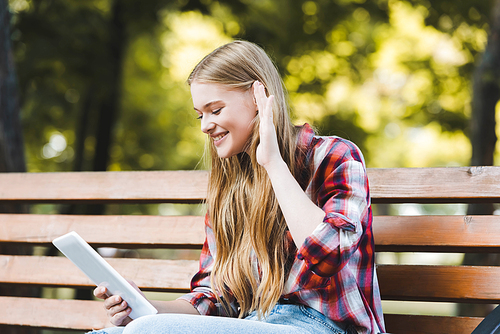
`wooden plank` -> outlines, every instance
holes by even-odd
[[[172,248],[182,248],[201,249],[205,237],[204,230],[204,217],[196,216],[141,216],[137,215],[121,216],[49,215],[19,214],[0,214],[0,242],[10,243],[49,244],[55,238],[71,231],[77,231],[86,241],[95,246],[105,246],[121,248],[151,248],[155,247]]]
[[[441,334],[445,333],[462,334],[470,334],[474,329],[482,320],[482,318],[474,317],[462,317],[440,316],[412,315],[384,314],[387,333],[396,334]]]
[[[77,267],[64,257],[13,256],[0,255],[0,283],[13,284],[23,284],[44,285],[66,287],[91,287],[95,286]],[[198,261],[188,260],[164,260],[142,259],[123,259],[107,258],[106,260],[124,277],[133,281],[143,290],[171,292],[189,292],[191,279],[198,270],[199,266]]]
[[[4,297],[0,296],[0,308],[3,310],[0,313],[0,324],[9,325],[27,326],[43,328],[76,329],[83,330],[100,329],[113,326],[108,322],[106,314],[103,308],[103,303],[99,301],[61,300],[32,298],[14,297]]]
[[[149,171],[147,172],[69,172],[47,173],[0,173],[0,201],[47,202],[64,203],[82,201],[89,203],[121,203],[125,202],[142,203],[176,202],[189,203],[198,203],[205,199],[208,180],[208,171]]]
[[[496,304],[500,303],[500,291],[498,287],[500,283],[500,267],[476,266],[451,266],[417,265],[378,265],[377,271],[382,298],[388,300],[423,301],[461,302],[472,303],[489,303]]]
[[[98,203],[118,203],[122,202],[145,203],[172,202],[200,202],[205,198],[208,179],[208,171],[149,171],[145,172],[74,172],[52,173],[0,173],[0,201],[49,202],[63,203],[80,201]],[[479,201],[500,202],[500,183],[496,182],[500,177],[500,166],[490,167],[412,168],[368,169],[368,173],[373,203],[416,202],[440,202],[449,203],[462,202],[466,203]]]
[[[460,202],[467,203],[481,201],[500,202],[500,167],[460,167],[438,168],[402,168],[380,169],[367,169],[370,186],[370,191],[373,203],[390,203],[407,202],[424,203],[428,202],[439,203],[455,203]]]
[[[48,244],[55,238],[73,230],[78,232],[86,240],[93,245],[126,248],[151,247],[174,248],[187,248],[200,249],[204,241],[204,217],[198,216],[114,216],[56,215],[0,214],[0,242],[8,243]],[[416,251],[491,252],[500,250],[500,216],[375,216],[373,226],[377,251]]]
[[[374,216],[373,227],[376,248],[377,252],[404,252],[413,251],[436,252],[500,252],[500,216],[460,216]]]
[[[500,291],[497,287],[500,282],[500,267],[443,266],[403,265],[379,265],[377,269],[382,298],[388,300],[433,301],[495,303],[500,303]],[[77,287],[93,287],[92,283],[72,264],[65,257],[14,256],[0,255],[0,283],[15,284],[26,284]],[[134,281],[141,289],[159,291],[188,291],[191,278],[198,271],[198,261],[170,260],[128,259],[106,259],[114,267],[124,276]]]

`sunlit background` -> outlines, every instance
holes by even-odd
[[[320,5],[313,1],[289,1],[289,6],[298,6],[302,13],[302,36],[285,36],[289,41],[279,40],[279,44],[293,43],[289,54],[276,54],[273,40],[282,36],[251,37],[268,51],[279,67],[290,95],[293,118],[296,124],[311,123],[323,135],[338,135],[355,141],[364,151],[368,167],[416,167],[469,165],[471,147],[467,136],[471,97],[471,78],[473,67],[486,45],[488,26],[486,13],[481,13],[472,4],[464,17],[441,14],[435,27],[425,21],[437,11],[429,1],[378,1],[379,10],[374,18],[365,7],[363,0],[351,1],[336,1],[346,12],[341,15],[333,13],[322,43],[309,43],[306,37],[315,33],[328,17],[324,12],[319,18]],[[156,11],[157,22],[148,30],[129,34],[124,54],[119,118],[114,128],[108,170],[191,169],[198,163],[203,148],[204,138],[195,119],[186,79],[191,69],[205,54],[234,38],[246,38],[245,27],[231,11],[231,6],[214,1],[201,1],[200,6],[209,12],[202,14],[200,10],[184,11],[167,6]],[[17,15],[18,29],[13,32],[16,42],[16,57],[23,86],[23,119],[26,131],[29,171],[71,170],[75,152],[76,122],[87,94],[96,94],[100,92],[88,92],[88,84],[78,81],[85,75],[76,71],[98,59],[89,59],[87,64],[73,64],[81,61],[82,54],[57,54],[58,48],[76,41],[55,39],[73,37],[51,29],[60,28],[62,17],[45,18],[49,35],[37,35],[36,31],[23,32],[34,18],[58,3],[58,10],[91,11],[102,20],[109,14],[111,1],[41,1],[35,14],[34,3],[26,0],[10,0],[11,8]],[[248,11],[277,12],[287,1],[248,1]],[[92,38],[96,29],[91,22],[74,22],[75,38]],[[96,139],[91,132],[85,139],[85,156],[91,161]],[[91,40],[81,41],[80,48],[93,46]],[[245,16],[245,22],[252,28],[259,23],[252,22]],[[46,45],[47,41],[64,45]],[[497,144],[496,159],[500,152]]]

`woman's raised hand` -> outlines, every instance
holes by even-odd
[[[116,326],[123,326],[127,324],[133,320],[128,316],[132,310],[128,305],[120,296],[116,295],[109,295],[107,288],[101,285],[94,290],[94,295],[98,298],[104,300],[104,307],[107,313],[110,323]],[[135,284],[131,283],[135,288]]]
[[[283,161],[282,160],[279,149],[275,127],[273,121],[273,111],[272,109],[274,98],[273,94],[267,98],[264,86],[258,81],[253,82],[253,90],[258,110],[260,123],[259,131],[260,137],[260,142],[257,148],[256,155],[258,163],[267,169],[269,167],[275,162]]]

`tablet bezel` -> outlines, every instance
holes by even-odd
[[[128,304],[132,310],[129,316],[133,319],[146,315],[156,314],[158,312],[150,302],[125,279],[80,236],[76,232],[72,231],[55,239],[52,243],[69,259],[97,286],[102,285],[106,287],[111,295],[120,295]]]

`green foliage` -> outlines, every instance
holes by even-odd
[[[310,122],[324,135],[335,134],[352,140],[363,149],[369,166],[380,167],[467,164],[470,156],[470,147],[466,136],[470,111],[470,81],[474,63],[485,48],[490,1],[447,1],[347,0],[325,1],[271,0],[248,1],[208,0],[144,1],[122,0],[120,16],[125,28],[118,118],[112,133],[109,170],[188,169],[201,166],[204,138],[192,111],[189,88],[184,82],[190,70],[203,55],[232,38],[248,39],[262,45],[274,58],[289,91],[296,123]],[[72,170],[74,166],[83,112],[88,111],[88,125],[84,134],[83,169],[91,169],[95,151],[97,119],[104,99],[110,92],[109,72],[114,60],[109,55],[114,44],[110,28],[114,20],[116,2],[109,0],[42,0],[38,1],[10,0],[11,9],[15,13],[13,31],[21,92],[22,112],[30,171]]]

